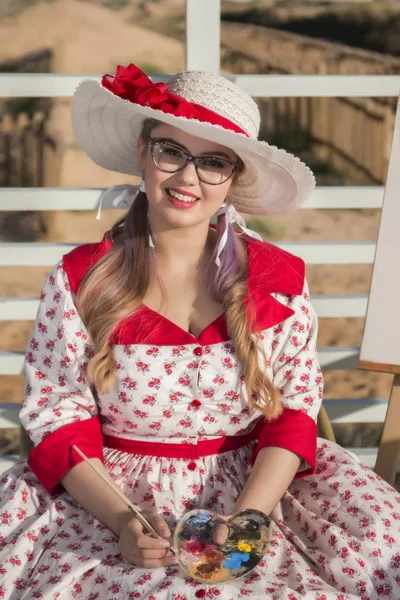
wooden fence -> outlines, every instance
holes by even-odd
[[[283,98],[261,99],[260,106],[263,126],[262,137],[267,140],[277,132],[286,136],[306,133],[313,155],[328,162],[328,164],[338,171],[346,174],[347,178],[359,183],[383,184],[387,173],[395,114],[391,103],[379,103],[369,98],[317,98]]]
[[[31,117],[23,111],[15,119],[7,112],[0,121],[0,187],[39,187],[45,185],[45,165],[49,158],[48,153],[56,152],[56,145],[53,139],[47,134],[47,118],[44,113],[38,112]]]

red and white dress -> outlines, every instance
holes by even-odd
[[[222,315],[205,328],[197,338],[146,306],[119,325],[112,339],[118,378],[118,388],[101,395],[87,383],[86,370],[92,351],[86,330],[75,308],[74,297],[86,272],[112,245],[107,239],[98,244],[87,244],[72,251],[52,270],[42,290],[40,305],[25,361],[26,391],[20,419],[36,445],[28,460],[19,462],[0,478],[0,599],[157,600],[235,600],[242,598],[285,600],[400,599],[400,495],[351,454],[335,444],[317,438],[316,419],[322,398],[322,377],[316,356],[317,318],[310,302],[302,260],[269,244],[247,239],[249,262],[247,307],[254,301],[257,327],[268,358],[267,373],[280,391],[284,408],[283,416],[271,424],[249,411],[242,370]],[[274,530],[271,545],[262,562],[248,577],[218,586],[204,585],[188,579],[177,566],[148,570],[132,566],[120,556],[117,536],[78,505],[57,481],[81,458],[70,448],[74,443],[90,457],[101,458],[112,477],[128,497],[144,509],[156,506],[172,528],[183,513],[198,506],[223,514],[230,514],[251,470],[254,457],[262,446],[281,446],[303,457],[299,472],[273,514]]]

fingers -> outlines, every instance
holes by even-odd
[[[169,542],[166,540],[157,539],[145,534],[140,534],[136,540],[136,546],[132,552],[132,562],[138,566],[149,568],[157,568],[177,564],[175,556],[171,554]]]
[[[153,550],[137,548],[133,551],[132,555],[132,559],[135,564],[139,566],[149,567],[156,567],[165,566],[169,565],[176,564],[176,560],[174,556],[170,553],[170,549],[168,548]]]
[[[131,532],[135,538],[136,546],[142,549],[161,549],[169,547],[170,543],[167,539],[161,539],[157,538],[153,535],[144,532],[143,527],[137,519],[133,519],[129,524],[129,528]]]
[[[171,536],[171,533],[168,526],[166,522],[162,516],[158,514],[150,514],[148,517],[146,516],[147,519],[157,532],[160,536],[167,538]]]
[[[148,569],[154,568],[167,567],[172,566],[177,564],[176,558],[170,555],[164,558],[160,559],[153,559],[145,557],[132,555],[130,562],[136,566]]]
[[[125,555],[125,558],[137,566],[145,568],[156,568],[165,567],[177,564],[176,558],[170,551],[170,541],[167,539],[160,539],[147,532],[146,528],[142,525],[138,519],[134,518],[128,523],[128,528],[133,539],[133,544],[129,544],[129,557]],[[163,518],[156,513],[149,512],[144,515],[148,521],[160,535],[171,536],[168,526]]]
[[[170,540],[166,539],[171,537],[171,533],[163,517],[154,511],[146,511],[143,515],[146,519],[163,539],[158,538],[155,534],[149,532],[137,518],[133,517],[126,525],[120,536],[120,547],[122,556],[129,562],[137,566],[147,568],[156,568],[165,567],[177,564],[176,558],[170,551]]]
[[[220,545],[224,544],[227,538],[229,533],[229,529],[228,526],[224,525],[220,525],[213,530],[213,534],[212,536],[215,543]]]

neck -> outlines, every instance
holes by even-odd
[[[209,227],[209,223],[205,222],[191,227],[184,227],[165,229],[159,229],[151,227],[153,241],[157,257],[157,261],[160,267],[175,271],[184,272],[190,272],[199,267],[200,263],[209,257],[215,240],[215,231]]]

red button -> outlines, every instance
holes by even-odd
[[[192,462],[188,464],[187,467],[190,471],[194,471],[197,467],[197,466],[195,462]]]
[[[196,347],[194,350],[194,354],[197,356],[201,356],[203,354],[203,350],[202,347]]]
[[[197,408],[201,406],[202,402],[197,399],[194,399],[191,403],[192,406]]]
[[[206,590],[202,588],[202,589],[197,590],[195,594],[196,598],[204,598],[206,594]]]

